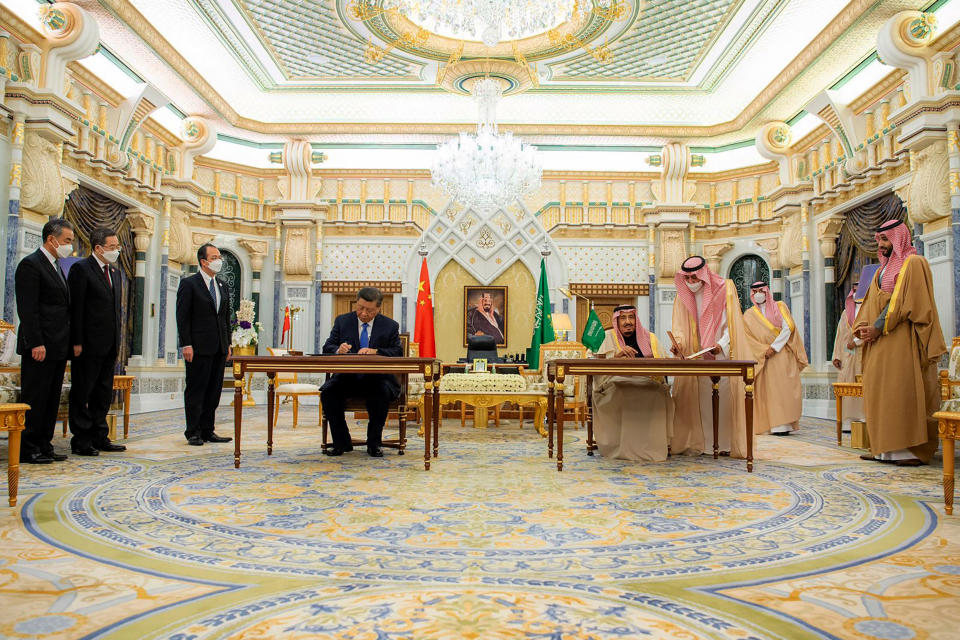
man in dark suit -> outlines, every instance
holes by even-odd
[[[54,451],[52,444],[66,364],[70,346],[70,295],[66,279],[58,261],[72,254],[74,234],[72,224],[61,218],[52,218],[42,228],[42,247],[20,260],[15,275],[15,291],[19,321],[17,352],[21,357],[21,376],[22,400],[32,408],[27,412],[20,457],[22,463],[44,464],[66,460],[67,456]]]
[[[232,354],[229,336],[229,286],[215,277],[222,267],[222,260],[219,250],[207,242],[199,248],[197,254],[200,272],[182,280],[177,291],[176,314],[179,341],[185,362],[186,382],[184,396],[186,427],[184,435],[190,445],[200,446],[207,442],[229,442],[233,438],[220,436],[214,433],[216,410],[219,404],[224,377],[225,362]]]
[[[328,455],[338,456],[353,449],[351,437],[345,418],[345,403],[348,398],[357,397],[365,400],[369,418],[367,430],[367,451],[371,457],[382,457],[382,430],[388,414],[390,402],[399,396],[400,388],[395,376],[387,374],[334,374],[321,388],[321,400],[323,411],[330,425],[334,445],[323,452]],[[380,314],[383,296],[379,289],[365,286],[359,290],[355,311],[338,316],[329,337],[323,347],[323,354],[349,354],[399,357],[403,355],[397,322]]]
[[[71,266],[68,279],[71,299],[71,318],[70,325],[72,354],[69,420],[72,434],[71,449],[74,454],[85,456],[97,456],[101,452],[126,451],[126,446],[110,443],[106,418],[113,393],[113,376],[119,350],[121,327],[121,275],[114,265],[120,256],[120,244],[116,234],[112,229],[98,228],[90,233],[91,255]]]

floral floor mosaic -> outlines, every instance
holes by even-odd
[[[585,456],[580,431],[567,432],[565,471],[558,474],[542,440],[528,424],[476,430],[448,419],[432,472],[422,471],[422,442],[412,429],[407,455],[372,459],[359,451],[335,459],[319,454],[319,431],[306,408],[296,431],[283,410],[272,457],[266,456],[263,408],[246,410],[242,468],[232,468],[232,444],[187,447],[178,410],[133,416],[128,452],[46,466],[23,465],[19,507],[0,507],[0,638],[347,639],[351,640],[648,638],[773,639],[836,638],[888,640],[960,638],[960,516],[943,516],[939,464],[910,470],[860,461],[856,450],[835,447],[831,422],[806,419],[798,436],[759,438],[756,471],[748,475],[741,460],[675,457],[664,463],[642,465]],[[233,433],[227,407],[221,413],[220,434]],[[56,439],[57,449],[69,451],[68,439]],[[6,441],[0,438],[0,456],[6,460]]]

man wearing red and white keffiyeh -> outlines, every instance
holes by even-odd
[[[677,343],[670,349],[674,354],[684,357],[706,349],[710,350],[702,358],[749,360],[742,312],[733,282],[722,278],[711,270],[702,256],[692,256],[684,261],[675,276],[676,291],[670,332]],[[695,454],[714,451],[713,430],[712,383],[709,377],[677,376],[672,387],[676,410],[671,450],[675,453]],[[720,453],[738,457],[746,457],[746,443],[742,380],[723,377],[719,384],[719,426],[717,448]]]
[[[855,321],[854,332],[863,342],[863,397],[871,452],[860,457],[903,466],[915,466],[929,463],[938,446],[937,421],[933,416],[940,403],[936,364],[947,348],[938,317],[932,274],[928,262],[911,247],[909,229],[901,220],[889,220],[877,229],[878,256],[881,268],[873,279]]]

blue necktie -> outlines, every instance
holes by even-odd
[[[369,343],[368,327],[368,323],[362,323],[362,329],[360,335],[359,341],[359,345],[361,349],[368,347]]]
[[[211,278],[210,282],[209,291],[216,308],[217,306],[217,298],[216,291],[215,278]]]

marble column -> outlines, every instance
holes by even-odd
[[[949,182],[951,206],[951,221],[953,261],[954,325],[953,335],[960,335],[960,261],[957,257],[957,253],[960,249],[960,123],[952,120],[948,125]]]
[[[655,229],[653,225],[648,225],[648,252],[649,306],[649,324],[647,328],[651,333],[656,333],[657,297],[657,276],[655,266],[655,257],[656,253],[655,238]]]
[[[131,356],[142,361],[144,354],[144,338],[146,274],[146,261],[155,226],[155,218],[149,214],[135,209],[128,212],[127,217],[134,232],[135,254],[134,300],[134,330]]]
[[[825,343],[827,354],[832,350],[836,329],[836,297],[835,266],[836,236],[823,234],[820,238],[820,248],[824,263],[824,318]]]
[[[7,251],[5,262],[4,314],[9,322],[14,322],[15,295],[14,278],[19,255],[20,221],[20,197],[22,173],[22,158],[24,139],[24,128],[25,114],[19,112],[14,115],[14,119],[11,126],[11,155],[10,162],[8,212],[6,229],[7,239]]]
[[[807,354],[808,360],[810,359],[811,329],[810,325],[811,285],[810,260],[809,249],[808,213],[809,204],[804,201],[801,205],[802,256],[803,310],[803,323],[804,343]]]
[[[284,315],[284,310],[281,306],[281,293],[283,282],[281,262],[282,253],[281,226],[278,221],[275,230],[274,259],[274,267],[273,308],[274,312],[273,335],[273,344],[277,346],[282,346],[280,341],[282,330]]]
[[[165,365],[168,293],[167,288],[169,273],[169,247],[170,223],[172,200],[170,196],[163,196],[162,218],[160,224],[161,237],[160,274],[158,297],[158,309],[157,362],[158,366]]]

